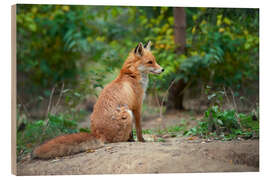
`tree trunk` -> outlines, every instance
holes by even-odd
[[[182,7],[175,7],[173,8],[174,18],[174,40],[177,47],[176,49],[176,53],[180,54],[184,54],[185,53],[186,41],[186,16],[185,9]]]
[[[178,110],[184,110],[183,102],[184,98],[184,94],[183,91],[186,86],[186,84],[183,79],[178,80],[180,81],[175,82],[169,90],[168,99],[167,103],[166,104],[167,110],[177,109]]]
[[[182,7],[175,7],[173,8],[174,18],[174,39],[176,46],[176,53],[180,55],[185,53],[186,43],[186,16],[185,9]],[[183,102],[184,98],[184,94],[183,91],[187,84],[188,83],[185,83],[183,79],[179,79],[181,80],[175,82],[169,90],[168,100],[166,106],[167,106],[167,110],[175,109],[179,110],[183,110],[184,109]]]

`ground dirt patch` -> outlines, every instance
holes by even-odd
[[[183,136],[165,138],[165,142],[153,142],[149,141],[144,143],[136,142],[129,142],[106,144],[104,147],[94,151],[89,151],[71,156],[47,160],[37,160],[25,159],[17,164],[17,175],[52,175],[75,174],[119,174],[142,173],[169,173],[214,172],[244,172],[251,171],[255,172],[259,171],[259,140],[245,140],[223,141],[209,141],[204,139],[183,137]],[[178,124],[182,118],[187,118],[185,114],[176,113],[164,116],[164,119],[167,119],[166,125]],[[160,125],[156,123],[155,118],[148,118],[143,123],[143,128],[154,128]],[[194,122],[190,122],[192,127]]]

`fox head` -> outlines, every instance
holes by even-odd
[[[158,74],[162,73],[164,70],[156,61],[155,57],[154,56],[151,52],[151,41],[149,41],[146,45],[142,46],[144,45],[140,42],[133,51],[132,51],[124,64],[123,69],[127,69],[131,72],[133,73],[137,72],[141,74],[150,74],[148,73]]]
[[[159,74],[165,70],[158,64],[157,63],[155,58],[151,52],[151,41],[149,41],[145,46],[140,42],[134,50],[134,53],[137,58],[139,63],[137,69],[142,73],[144,73],[149,74],[147,73]]]

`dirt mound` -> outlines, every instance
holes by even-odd
[[[143,173],[180,173],[203,172],[238,172],[259,171],[259,140],[210,141],[202,139],[179,136],[172,138],[165,138],[165,142],[153,142],[155,135],[144,135],[147,142],[143,143],[137,142],[129,142],[106,144],[106,146],[95,151],[90,151],[70,156],[48,160],[32,160],[29,158],[18,163],[17,170],[17,175],[49,175],[92,174],[114,174]],[[168,126],[181,124],[182,120],[186,120],[188,128],[194,127],[201,115],[191,118],[190,114],[185,112],[174,112],[164,116],[164,124]],[[143,124],[143,129],[158,128],[161,126],[157,116],[149,118],[144,118]],[[85,121],[89,124],[89,119]]]
[[[253,140],[229,141],[226,142],[218,141],[207,142],[201,139],[191,140],[181,137],[177,137],[173,138],[169,138],[164,142],[148,142],[144,143],[136,142],[129,142],[108,144],[104,147],[95,151],[91,151],[67,157],[45,161],[43,160],[28,160],[18,164],[17,175],[51,175],[74,174],[109,174],[148,173],[175,173],[208,172],[232,172],[255,171],[259,171],[259,140]]]

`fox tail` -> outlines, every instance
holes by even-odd
[[[63,156],[74,154],[85,151],[90,149],[94,150],[100,148],[104,146],[104,143],[93,135],[89,133],[83,132],[79,133],[76,133],[67,135],[59,136],[55,138],[48,141],[34,149],[32,153],[32,158],[46,159]]]

